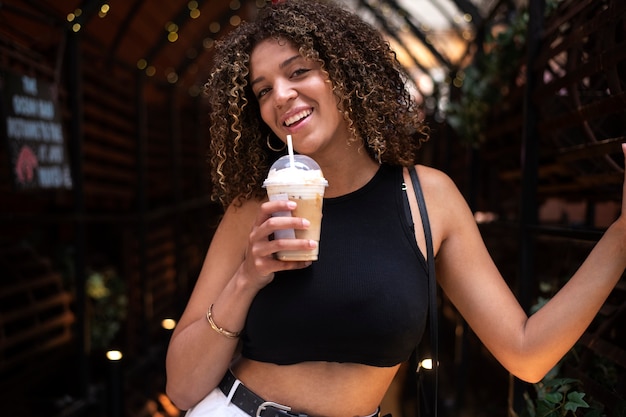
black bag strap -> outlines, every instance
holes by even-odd
[[[428,417],[437,417],[438,375],[438,326],[437,321],[438,317],[437,300],[437,285],[435,271],[434,248],[433,250],[432,236],[425,201],[415,166],[411,166],[409,170],[411,181],[412,182],[418,205],[425,235],[427,256],[428,272],[429,304],[430,331],[433,380],[432,407],[427,407],[428,403],[425,404],[424,411]]]

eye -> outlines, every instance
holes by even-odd
[[[268,93],[271,89],[269,88],[261,88],[256,94],[257,99],[260,99]]]
[[[292,77],[296,77],[304,74],[310,71],[310,69],[308,68],[299,68],[295,70],[294,70],[292,74]]]

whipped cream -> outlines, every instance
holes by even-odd
[[[311,184],[327,186],[328,182],[324,177],[319,165],[310,157],[303,155],[295,155],[293,167],[287,155],[280,158],[273,164],[263,185],[265,186],[272,185],[305,184]]]

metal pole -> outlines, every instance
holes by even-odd
[[[521,163],[522,175],[520,211],[520,250],[518,292],[517,296],[523,309],[528,312],[530,307],[532,293],[535,283],[535,245],[534,230],[538,223],[538,214],[537,191],[539,155],[539,133],[537,129],[538,111],[532,99],[532,95],[541,75],[536,73],[533,69],[541,43],[545,5],[545,0],[529,0],[529,23],[527,33],[527,75],[524,102],[524,128],[522,134]],[[514,378],[514,387],[513,406],[514,410],[520,411],[524,406],[523,392],[528,387],[521,381]]]
[[[85,211],[83,165],[82,160],[84,135],[83,128],[83,107],[82,70],[80,52],[81,33],[68,30],[67,43],[67,74],[68,106],[72,115],[69,129],[74,205],[74,260],[76,292],[75,296],[76,314],[76,336],[78,356],[77,377],[81,397],[87,399],[89,395],[90,373],[89,365],[90,335],[88,331],[87,308],[85,260],[86,234],[84,218]]]
[[[186,287],[188,271],[186,262],[184,262],[183,244],[182,235],[183,235],[182,224],[183,209],[181,206],[183,201],[182,178],[183,169],[181,140],[182,141],[180,112],[183,112],[177,91],[174,85],[170,90],[170,124],[171,128],[170,132],[172,165],[172,192],[174,211],[174,235],[175,245],[174,249],[176,276],[176,286],[177,296],[174,305],[175,311],[169,311],[169,314],[174,314],[178,315],[183,308],[182,301],[186,296]]]
[[[137,204],[136,208],[137,220],[138,262],[142,302],[141,333],[140,348],[142,352],[148,352],[150,348],[150,329],[152,318],[152,293],[149,283],[147,263],[147,224],[148,200],[147,161],[148,145],[147,122],[146,105],[144,97],[145,75],[140,73],[137,80],[136,100],[137,116],[137,147],[136,151],[137,165]]]

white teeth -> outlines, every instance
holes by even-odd
[[[292,116],[285,120],[285,126],[289,126],[311,114],[313,112],[310,110],[304,110]]]

